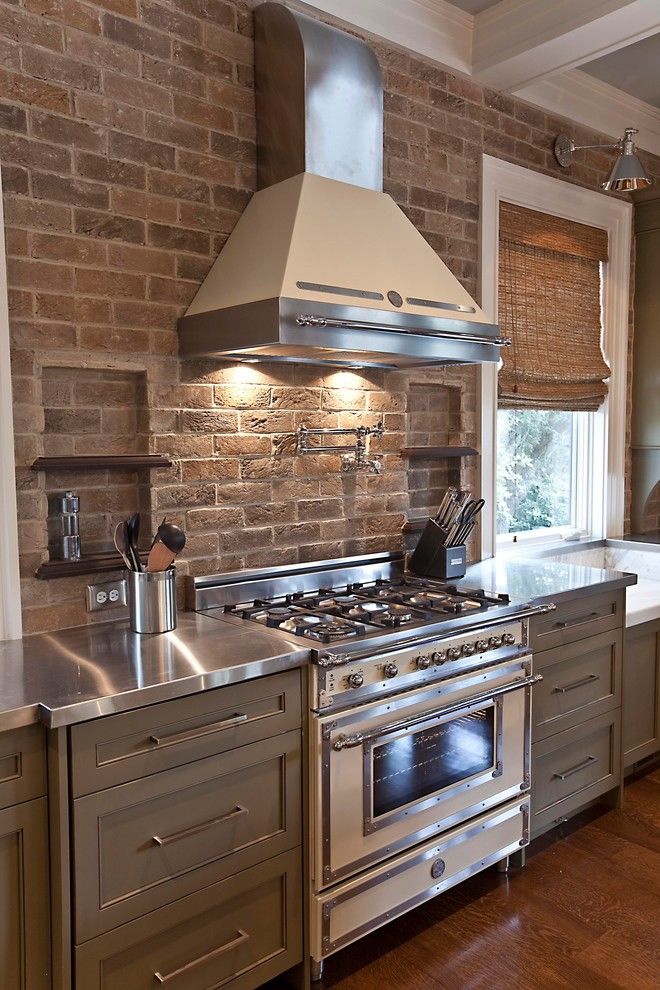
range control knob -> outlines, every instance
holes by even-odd
[[[348,676],[347,680],[349,687],[354,688],[359,688],[363,686],[364,682],[364,678],[363,674],[359,672],[355,672]]]
[[[464,656],[472,656],[475,652],[475,643],[465,643],[462,647],[462,652]]]
[[[384,674],[386,678],[393,678],[397,676],[398,672],[398,668],[395,663],[390,662],[385,665],[383,669]]]
[[[434,664],[439,665],[445,663],[447,659],[446,651],[442,650],[433,653],[431,658]]]
[[[512,633],[505,633],[502,638],[505,645],[514,645],[516,641],[515,635]]]
[[[476,640],[476,648],[477,652],[482,653],[487,651],[489,645],[487,640],[483,639]]]
[[[495,649],[501,647],[502,643],[502,637],[498,636],[492,636],[489,641],[490,648]]]
[[[453,660],[460,658],[460,649],[456,647],[449,647],[447,651],[447,655],[448,659]]]
[[[418,669],[426,670],[430,667],[433,661],[431,657],[427,655],[419,655],[416,659],[416,665]]]

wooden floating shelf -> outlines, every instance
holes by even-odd
[[[108,551],[81,557],[77,560],[49,560],[41,563],[34,575],[41,580],[46,580],[104,572],[118,571],[127,569],[125,563],[118,553],[112,551]],[[145,563],[147,556],[144,552],[140,557]]]
[[[32,470],[37,471],[69,470],[76,471],[107,469],[105,470],[124,469],[148,469],[170,467],[173,463],[169,457],[162,455],[128,455],[91,455],[39,457],[32,464]]]
[[[441,459],[442,458],[479,456],[479,451],[473,447],[465,446],[452,446],[407,447],[402,448],[401,452],[402,456],[412,459],[417,458]]]

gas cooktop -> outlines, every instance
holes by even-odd
[[[254,599],[237,604],[225,605],[225,613],[324,644],[363,637],[371,633],[408,627],[419,627],[460,616],[477,615],[491,608],[510,604],[507,595],[489,595],[482,590],[460,590],[454,585],[419,578],[402,576],[389,579],[383,578],[362,582],[350,582],[342,586],[287,593],[278,596]]]

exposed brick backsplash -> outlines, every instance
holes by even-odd
[[[420,438],[475,444],[477,370],[401,372],[328,372],[301,366],[256,367],[178,360],[176,324],[255,189],[255,134],[251,3],[234,0],[15,0],[0,0],[0,143],[8,256],[24,628],[31,632],[84,622],[83,589],[89,576],[40,583],[33,574],[46,553],[46,492],[71,486],[80,490],[87,546],[107,540],[113,521],[134,506],[145,512],[145,524],[156,524],[164,514],[185,526],[190,538],[180,570],[194,573],[401,547],[403,520],[432,506],[440,488],[450,480],[477,489],[476,461],[409,463],[400,456],[401,447]],[[565,129],[580,143],[595,143],[601,136],[371,39],[385,74],[385,187],[470,292],[477,293],[479,162],[484,152],[557,176],[551,140]],[[373,425],[382,417],[388,432],[373,445],[384,461],[383,475],[341,475],[337,456],[294,456],[287,436],[299,426]],[[106,446],[172,454],[175,466],[143,475],[96,472],[83,476],[34,474],[28,467],[35,457],[58,448],[90,452]],[[560,177],[596,189],[610,163],[609,156],[593,151]],[[657,175],[660,161],[643,156]]]

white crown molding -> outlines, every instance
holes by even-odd
[[[621,136],[625,127],[633,126],[640,129],[635,141],[641,149],[660,156],[660,110],[601,81],[580,70],[573,70],[562,75],[542,80],[516,91],[514,95],[532,104],[586,126],[598,132],[617,138]]]
[[[474,18],[445,0],[357,0],[307,0],[289,4],[301,8],[311,8],[329,14],[349,26],[357,27],[400,48],[405,49],[430,59],[448,70],[471,74]]]
[[[497,5],[475,16],[472,71],[475,77],[500,91],[511,91],[554,73],[566,71],[655,34],[660,28],[660,6],[657,0],[552,0],[502,0]]]

